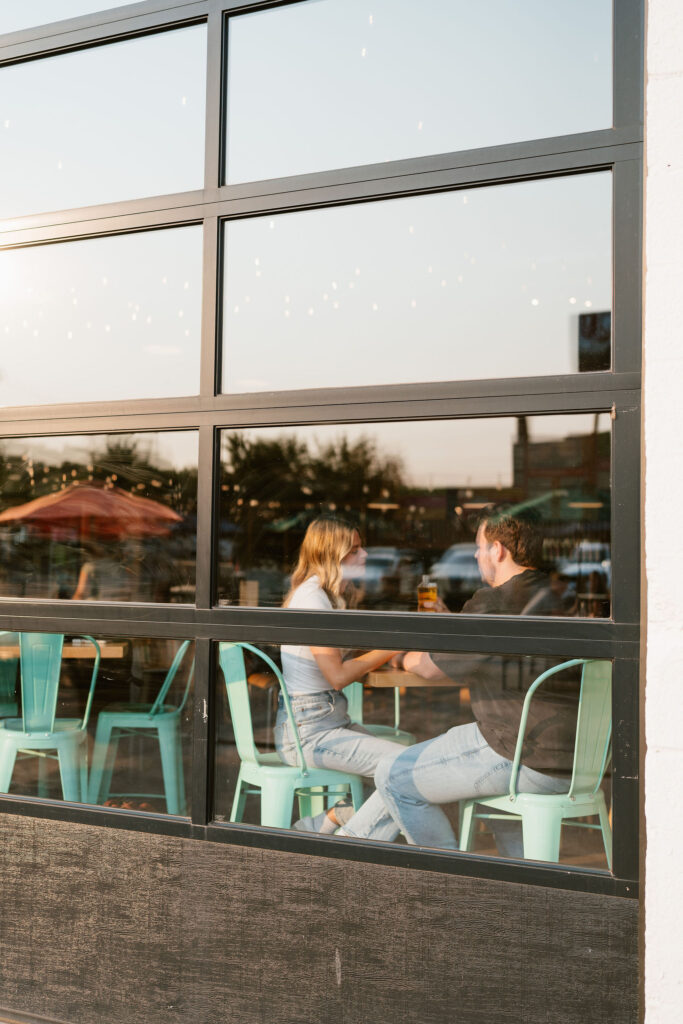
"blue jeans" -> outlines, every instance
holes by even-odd
[[[347,701],[342,692],[332,690],[289,697],[299,733],[305,760],[309,766],[345,771],[372,778],[379,761],[386,757],[391,758],[403,749],[400,744],[374,736],[360,725],[351,722],[347,712]],[[297,765],[296,747],[282,697],[280,695],[275,728],[275,746],[280,757],[286,764]]]
[[[448,818],[439,805],[471,798],[502,795],[509,791],[512,762],[494,751],[485,741],[476,722],[451,728],[447,733],[408,748],[404,747],[382,759],[375,773],[376,790],[344,827],[343,835],[393,842],[402,831],[409,843],[422,846],[456,850],[459,846]],[[518,791],[533,793],[561,793],[568,791],[568,780],[551,777],[522,766],[518,778]],[[521,823],[512,820],[491,822],[499,852],[506,857],[522,858]]]

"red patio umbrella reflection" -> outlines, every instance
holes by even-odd
[[[0,525],[19,522],[33,525],[46,532],[54,528],[76,528],[82,537],[94,535],[104,538],[155,536],[167,536],[173,525],[182,521],[182,516],[157,501],[131,494],[117,487],[101,487],[76,482],[57,492],[43,496],[0,513]]]

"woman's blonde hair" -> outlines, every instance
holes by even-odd
[[[316,576],[322,589],[327,594],[334,608],[342,608],[349,604],[349,588],[343,579],[342,561],[354,546],[356,528],[341,518],[329,516],[321,516],[312,521],[308,527],[302,543],[297,564],[292,575],[290,589],[283,603],[287,607],[295,589],[312,576]]]

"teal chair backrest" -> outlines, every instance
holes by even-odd
[[[192,641],[187,640],[183,642],[178,649],[158,694],[150,709],[149,714],[154,715],[161,713],[164,707],[164,703],[167,697],[185,655]],[[195,662],[193,658],[189,671],[187,681],[182,700],[179,706],[180,710],[184,707],[189,691],[190,686],[193,678]]]
[[[364,694],[362,682],[358,681],[352,683],[345,687],[344,691],[347,701],[347,712],[352,722],[362,724],[363,720],[363,702]]]
[[[517,777],[522,758],[523,744],[530,703],[537,689],[550,677],[575,666],[583,665],[578,708],[572,777],[568,795],[596,792],[599,787],[609,759],[611,740],[611,688],[612,666],[610,661],[582,659],[572,659],[542,673],[532,684],[526,694],[522,711],[510,783],[510,796],[514,800],[517,794]]]
[[[239,646],[229,643],[220,643],[220,662],[225,680],[236,747],[241,761],[256,764],[260,763],[259,753],[254,742],[252,719],[243,649]]]
[[[63,634],[20,633],[20,655],[23,732],[52,732],[54,728],[64,639]]]
[[[609,757],[611,738],[611,688],[612,666],[610,661],[586,661],[583,668],[577,723],[574,764],[569,796],[576,792],[595,792],[600,785]]]
[[[17,633],[6,632],[0,632],[0,704],[14,699],[16,693],[18,656],[2,657],[2,648],[13,648],[19,646],[19,638]]]
[[[219,647],[219,659],[225,680],[237,750],[242,761],[257,764],[262,762],[254,741],[253,727],[244,654],[244,650],[249,650],[265,662],[277,678],[292,732],[294,736],[300,768],[306,775],[306,766],[300,741],[288,694],[281,672],[272,660],[259,649],[248,643],[220,642]]]

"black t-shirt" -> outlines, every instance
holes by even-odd
[[[539,657],[509,657],[498,655],[443,654],[432,654],[432,659],[439,668],[456,682],[470,686],[472,712],[487,743],[500,755],[513,760],[524,697],[531,683],[543,672],[562,660]],[[541,685],[532,699],[526,729],[522,761],[528,767],[547,774],[560,774],[572,769],[579,687],[579,672],[574,668],[549,679]],[[463,612],[471,614],[525,614],[552,613],[557,602],[550,589],[548,576],[537,570],[525,570],[500,586],[480,588],[463,607]]]

